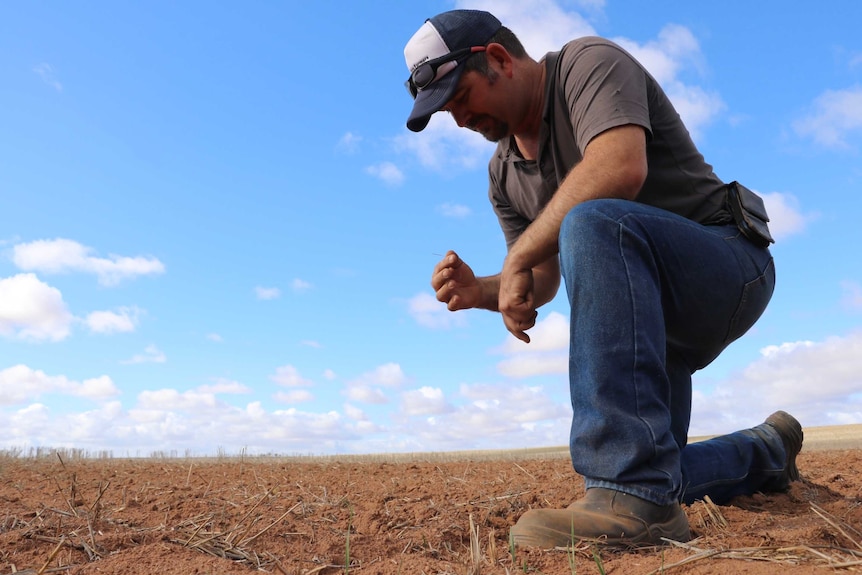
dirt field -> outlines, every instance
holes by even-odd
[[[741,498],[730,506],[715,507],[701,501],[686,508],[696,539],[686,546],[623,552],[582,545],[572,551],[511,550],[507,530],[525,510],[534,507],[564,507],[584,491],[567,458],[552,453],[431,455],[360,461],[352,458],[317,460],[263,458],[185,459],[61,459],[57,456],[0,458],[0,575],[12,574],[237,575],[259,571],[286,575],[383,574],[599,574],[809,574],[862,572],[862,426],[806,429],[806,444],[798,460],[803,479],[786,494]]]

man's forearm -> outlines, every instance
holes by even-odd
[[[477,280],[481,286],[482,294],[480,308],[496,312],[499,311],[498,301],[500,282],[500,274],[490,276],[478,277]]]
[[[524,232],[510,250],[504,267],[514,271],[535,268],[559,251],[558,238],[562,221],[573,207],[585,201],[601,198],[617,198],[634,200],[642,187],[648,172],[646,153],[646,136],[642,127],[634,125],[626,125],[605,131],[590,142],[584,154],[584,159],[570,171],[555,194],[536,219]]]
[[[534,296],[537,308],[551,301],[555,296],[558,290],[560,282],[559,269],[555,255],[552,262],[548,262],[533,269],[534,283]],[[482,302],[479,308],[498,312],[500,281],[500,273],[492,276],[477,277],[477,279],[482,288]]]
[[[558,256],[554,255],[542,264],[533,268],[534,288],[534,298],[536,309],[549,302],[556,296],[561,280]]]

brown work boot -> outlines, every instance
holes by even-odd
[[[592,488],[587,490],[585,497],[572,504],[566,509],[540,509],[527,511],[510,531],[514,545],[550,548],[571,546],[582,540],[594,540],[611,546],[647,546],[664,544],[663,538],[684,542],[691,539],[688,520],[678,503],[662,506],[622,492],[601,488]]]
[[[766,418],[765,423],[775,429],[781,438],[786,454],[784,475],[777,482],[776,487],[781,490],[787,490],[790,482],[800,480],[800,475],[796,463],[796,458],[801,450],[804,436],[801,424],[791,415],[783,411],[777,411]]]

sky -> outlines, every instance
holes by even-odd
[[[404,127],[412,102],[405,89],[404,45],[426,18],[453,8],[490,9],[518,35],[536,60],[579,35],[599,35],[617,41],[634,54],[663,85],[705,157],[724,181],[738,180],[764,196],[772,221],[778,282],[771,305],[753,329],[695,377],[691,435],[722,433],[758,424],[777,408],[789,411],[807,426],[862,423],[862,116],[862,3],[848,0],[790,7],[786,2],[591,0],[220,2],[11,1],[0,3],[0,421],[0,449],[60,447],[135,456],[163,453],[335,454],[529,448],[567,444],[571,416],[567,374],[569,308],[563,291],[540,311],[529,346],[508,335],[498,314],[477,310],[449,313],[430,288],[431,270],[453,248],[482,276],[499,272],[506,246],[487,198],[487,161],[494,147],[439,113],[420,135]]]

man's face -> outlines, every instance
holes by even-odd
[[[493,70],[489,70],[489,75],[485,76],[475,71],[470,71],[463,73],[453,96],[442,109],[448,112],[452,115],[459,127],[464,127],[479,133],[491,142],[498,142],[509,135],[509,124],[494,111],[495,107],[499,109],[495,85],[499,75]]]

